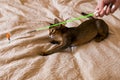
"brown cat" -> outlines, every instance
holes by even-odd
[[[72,46],[76,46],[81,45],[90,41],[93,39],[95,39],[96,42],[99,42],[105,39],[108,35],[108,25],[101,19],[96,19],[92,17],[88,17],[91,19],[85,21],[78,26],[79,27],[74,27],[70,28],[66,27],[63,25],[56,26],[54,27],[50,27],[49,30],[49,34],[50,42],[53,44],[57,44],[56,46],[49,50],[47,50],[43,52],[42,53],[43,56],[49,55],[62,50],[68,47]],[[56,18],[54,21],[54,24],[59,23],[59,22]],[[82,13],[82,15],[86,15],[88,14]]]

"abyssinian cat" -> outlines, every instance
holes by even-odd
[[[56,46],[49,50],[47,50],[41,53],[43,54],[40,55],[46,56],[52,54],[56,52],[58,52],[68,47],[72,46],[76,46],[81,45],[90,41],[94,39],[97,42],[99,42],[105,39],[106,38],[107,38],[109,32],[108,27],[108,25],[101,19],[96,19],[92,17],[89,17],[89,20],[87,20],[83,22],[78,26],[77,27],[73,27],[69,28],[63,25],[56,26],[54,27],[50,27],[49,30],[49,35],[50,41],[52,44],[56,44]],[[54,24],[59,23],[59,22],[56,18],[54,21]],[[82,13],[82,15],[87,15],[86,13]]]

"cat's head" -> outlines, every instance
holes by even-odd
[[[59,23],[58,19],[54,19],[54,24],[50,24],[51,26],[50,28],[49,26],[49,37],[53,44],[54,43],[58,43],[61,39],[63,31],[65,28],[65,26],[61,24],[54,26],[52,25],[58,24]]]

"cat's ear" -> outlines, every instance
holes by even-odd
[[[49,23],[50,27],[49,28],[49,29],[53,28],[50,26],[53,25],[52,23]]]
[[[56,24],[57,26],[55,26],[55,29],[60,29],[61,26],[61,24],[59,25],[58,23],[59,23],[59,20],[57,18],[54,19],[54,24]],[[58,24],[58,25],[57,24]]]
[[[59,22],[59,21],[56,17],[54,20],[54,24],[60,23]]]
[[[65,26],[63,24],[59,24],[58,25],[59,21],[56,17],[54,20],[54,23],[53,26],[54,24],[57,25],[52,28],[56,29],[63,29]]]
[[[64,29],[66,27],[62,24],[60,24],[59,27],[59,29]]]
[[[52,25],[54,24],[50,23],[48,24]]]

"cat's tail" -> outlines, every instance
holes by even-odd
[[[88,15],[88,14],[84,12],[80,13],[84,16]],[[96,19],[94,17],[90,16],[90,17],[87,18],[91,19]]]

